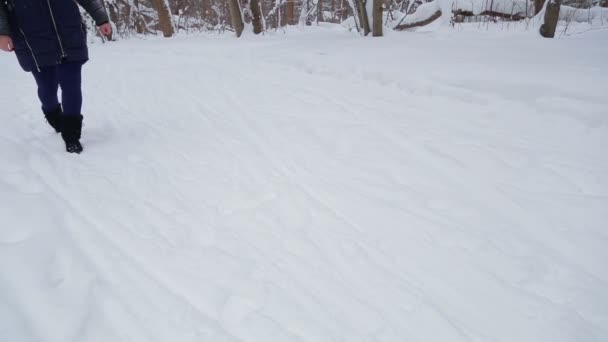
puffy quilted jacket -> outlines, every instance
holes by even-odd
[[[0,0],[0,35],[8,35],[12,38],[16,54],[20,64],[25,71],[30,71],[42,67],[59,64],[65,61],[76,61],[87,62],[88,54],[86,35],[86,27],[82,20],[78,6],[79,3],[95,20],[98,26],[108,22],[108,17],[101,0]]]

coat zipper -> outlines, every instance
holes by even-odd
[[[39,71],[37,72],[41,72],[37,59],[31,46],[24,32],[20,27],[19,29],[20,31],[23,36],[26,43],[31,53],[36,66],[36,69]]]
[[[51,0],[47,0],[47,3],[51,17],[56,33],[60,47],[62,55],[61,56],[62,59],[67,57],[67,55],[65,52],[58,30],[51,6],[50,1]]]

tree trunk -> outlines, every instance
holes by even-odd
[[[287,0],[287,24],[290,25],[294,25],[295,23],[295,0]]]
[[[170,37],[174,34],[174,30],[171,18],[171,14],[168,6],[166,0],[154,0],[154,4],[156,8],[159,18],[159,24],[164,37]]]
[[[548,38],[554,38],[555,34],[556,27],[559,19],[559,15],[561,4],[561,0],[546,0],[550,3],[547,3],[546,10],[544,17],[544,22],[540,28],[540,33],[543,37]]]
[[[240,37],[243,31],[244,27],[240,5],[238,0],[230,0],[228,1],[229,5],[229,9],[231,17],[232,25],[236,33],[236,37]]]
[[[319,22],[323,22],[324,21],[323,4],[323,0],[317,0],[317,9],[316,13],[317,23]]]
[[[259,34],[263,31],[262,18],[261,8],[260,7],[259,0],[250,0],[250,7],[252,18],[253,30],[255,34]]]
[[[383,36],[382,28],[383,24],[383,0],[373,0],[373,30],[372,35],[375,37],[379,37]]]
[[[544,4],[545,0],[534,0],[535,11],[535,15],[536,15],[541,11]]]
[[[366,0],[355,0],[357,3],[358,14],[360,19],[360,24],[363,30],[365,36],[366,36],[370,33],[370,29],[368,16],[366,6]]]

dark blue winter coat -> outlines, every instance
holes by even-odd
[[[19,63],[26,72],[43,67],[59,64],[65,61],[85,63],[88,59],[88,53],[86,35],[86,27],[79,12],[78,3],[91,15],[98,26],[109,21],[101,0],[0,0],[0,34],[9,34],[13,41],[14,47]]]

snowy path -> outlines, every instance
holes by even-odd
[[[86,67],[84,154],[76,157],[63,152],[62,142],[42,122],[29,76],[21,72],[10,56],[0,56],[0,96],[2,124],[0,141],[0,341],[22,342],[109,341],[505,341],[604,341],[608,339],[608,102],[606,98],[608,37],[605,33],[568,40],[542,41],[528,35],[454,34],[436,33],[395,35],[382,40],[363,40],[338,31],[320,31],[237,41],[223,37],[191,37],[165,41],[126,41],[92,48],[93,59]]]

